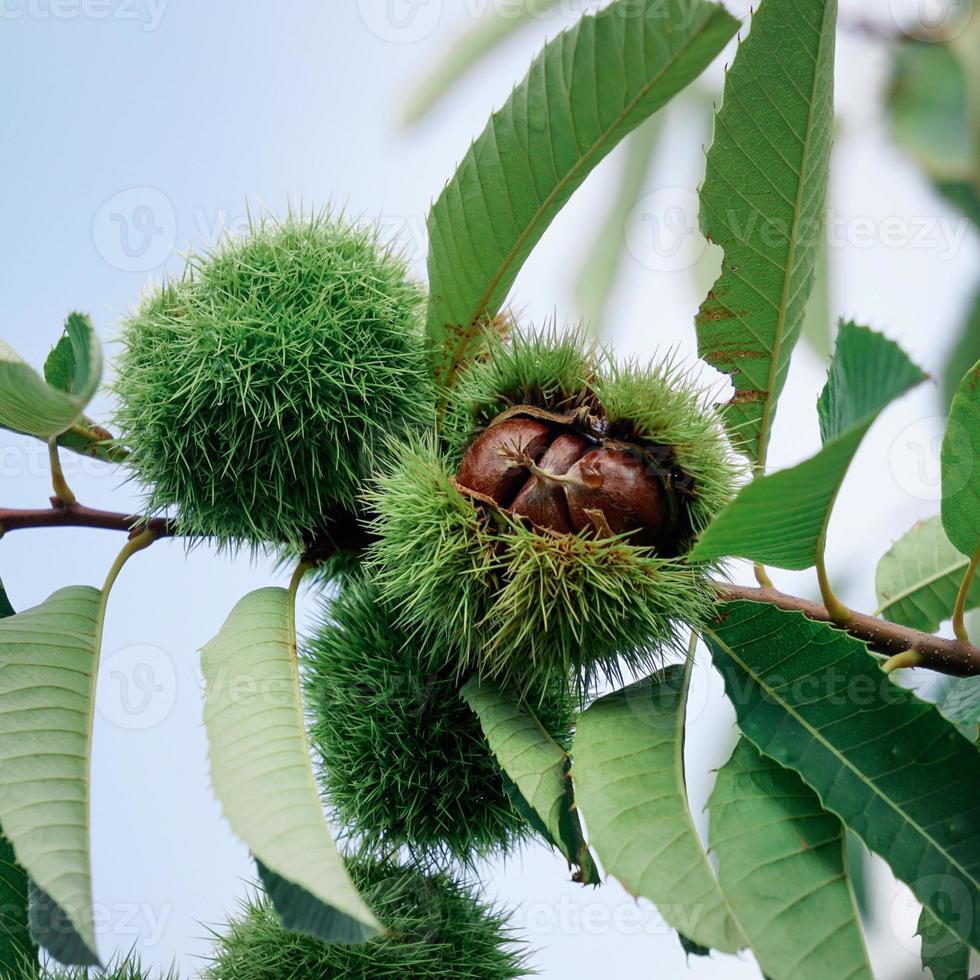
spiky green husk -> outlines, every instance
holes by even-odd
[[[125,322],[115,390],[120,404],[115,421],[137,477],[148,489],[151,512],[175,507],[181,533],[229,542],[302,544],[307,536],[323,529],[325,514],[355,511],[362,482],[371,470],[376,449],[388,436],[431,419],[432,399],[421,338],[422,289],[408,278],[403,257],[382,247],[374,230],[350,225],[326,213],[255,221],[244,238],[229,238],[211,252],[191,258],[184,277],[154,290]]]
[[[173,969],[165,973],[156,973],[142,967],[138,958],[130,956],[120,958],[112,963],[104,970],[90,970],[83,968],[60,967],[51,965],[40,971],[40,980],[179,980],[179,974]],[[23,973],[16,980],[38,980],[38,969],[35,963],[24,965]],[[2,980],[15,980],[4,976]]]
[[[470,887],[444,874],[426,875],[416,870],[385,864],[369,867],[351,866],[353,880],[379,919],[393,931],[396,937],[378,939],[356,946],[329,945],[307,935],[284,930],[268,901],[245,902],[240,916],[218,940],[210,967],[204,972],[207,980],[419,980],[515,980],[526,975],[523,952],[516,948],[501,912],[482,903]]]
[[[710,612],[711,593],[702,570],[680,559],[660,559],[649,549],[633,547],[621,540],[542,534],[500,513],[489,519],[455,488],[450,478],[447,459],[423,441],[404,446],[397,466],[385,474],[374,497],[378,540],[372,547],[369,563],[387,601],[392,602],[399,615],[431,648],[458,651],[460,671],[477,665],[483,674],[514,686],[528,697],[560,678],[573,678],[582,696],[590,693],[601,674],[618,676],[623,668],[635,671],[654,667],[661,647],[678,643],[682,624],[702,624]]]
[[[710,404],[708,393],[693,382],[687,371],[669,360],[643,365],[631,363],[624,365],[609,364],[595,382],[595,391],[612,433],[621,438],[671,446],[677,466],[690,478],[692,492],[685,499],[692,530],[695,535],[704,529],[716,513],[731,500],[737,480],[743,472],[723,435],[717,414]]]
[[[447,404],[443,435],[446,443],[459,453],[478,430],[484,427],[503,411],[517,404],[529,404],[557,412],[570,412],[591,401],[591,387],[605,356],[581,331],[561,331],[553,327],[541,333],[515,334],[508,340],[496,337],[490,338],[486,357],[470,366],[460,377]]]
[[[473,666],[526,692],[540,689],[546,678],[573,677],[581,696],[587,696],[601,676],[651,669],[664,647],[676,646],[686,626],[703,625],[711,611],[710,566],[690,564],[684,557],[693,537],[732,495],[737,471],[719,421],[702,392],[669,363],[647,367],[602,365],[574,334],[494,345],[492,360],[471,367],[460,381],[460,394],[448,403],[455,423],[448,452],[419,439],[403,445],[370,496],[377,539],[368,562],[384,595],[409,627],[420,631],[431,646],[458,650],[462,667]],[[477,506],[452,483],[461,447],[503,408],[522,402],[562,411],[585,405],[606,420],[610,436],[669,446],[680,474],[678,499],[685,520],[679,523],[678,556],[664,557],[621,540],[540,533],[498,511]],[[550,395],[542,396],[547,377],[557,379]]]
[[[347,829],[370,854],[388,853],[394,847],[407,847],[418,861],[442,863],[449,856],[468,863],[497,851],[508,851],[531,831],[507,797],[500,770],[484,738],[479,721],[458,694],[454,672],[460,663],[441,647],[430,653],[400,627],[392,612],[380,604],[377,590],[364,574],[349,577],[336,601],[324,608],[324,621],[304,648],[306,699],[313,717],[309,735],[321,761],[321,779],[327,797]],[[571,734],[571,706],[560,685],[551,685],[559,692],[542,699],[540,717],[552,736],[567,745]]]

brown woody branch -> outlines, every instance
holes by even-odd
[[[55,498],[51,498],[51,507],[36,509],[16,509],[0,508],[0,536],[7,532],[27,528],[84,527],[128,532],[131,537],[150,529],[156,538],[175,536],[177,532],[173,522],[165,518],[148,518],[91,508],[77,503],[68,505]]]
[[[718,583],[719,597],[723,600],[746,600],[767,603],[788,611],[799,611],[812,620],[837,625],[851,635],[868,643],[872,650],[891,657],[909,651],[918,653],[918,666],[953,676],[980,676],[980,649],[963,641],[943,638],[863,614],[852,612],[846,624],[836,624],[824,606],[816,602],[786,594],[772,588],[759,588]]]
[[[947,639],[858,613],[851,613],[848,622],[839,628],[868,643],[872,650],[891,657],[910,650],[918,653],[918,666],[953,676],[980,676],[980,649],[964,641]],[[78,504],[66,505],[52,497],[52,507],[40,509],[0,509],[0,536],[7,532],[27,528],[86,527],[127,532],[131,537],[149,529],[156,538],[171,537],[178,533],[174,522],[162,517],[152,518],[94,509]],[[720,600],[745,600],[767,603],[788,611],[799,611],[812,620],[836,625],[824,605],[770,588],[757,588],[716,582]],[[311,542],[305,557],[313,561],[323,560],[338,550],[360,550],[370,541],[368,533],[352,518],[334,527],[331,534]]]

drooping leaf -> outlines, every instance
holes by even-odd
[[[513,36],[558,5],[559,0],[538,0],[515,7],[491,5],[485,15],[447,45],[433,66],[409,93],[403,112],[403,123],[408,126],[414,125],[430,115],[457,84]]]
[[[335,916],[303,920],[329,926],[329,932],[318,937],[327,942],[369,938],[383,929],[353,885],[327,824],[313,773],[306,737],[296,650],[293,604],[287,589],[267,588],[250,593],[237,604],[216,637],[202,649],[202,668],[206,683],[204,718],[208,736],[213,788],[233,829],[266,868],[337,911]]]
[[[36,920],[32,906],[31,925],[36,939],[58,959],[76,965],[98,965],[93,918],[89,831],[89,796],[88,779],[95,686],[101,592],[88,586],[61,589],[40,605],[0,622],[0,821],[20,863],[47,898],[49,914]],[[47,928],[56,916],[59,928]]]
[[[928,908],[922,908],[918,922],[917,934],[922,938],[921,957],[923,971],[929,970],[935,980],[969,980],[969,971],[970,949],[954,934]]]
[[[331,905],[325,903],[300,886],[292,883],[281,877],[257,860],[256,866],[264,891],[271,901],[282,924],[286,929],[307,934],[320,939],[330,937],[330,942],[348,945],[357,945],[374,936],[375,931]]]
[[[970,561],[952,545],[943,530],[941,518],[937,516],[916,524],[882,557],[877,568],[876,589],[879,606],[876,614],[897,623],[927,632],[937,632],[941,623],[951,618],[959,589]],[[975,580],[968,594],[967,609],[980,606],[980,582]]]
[[[719,6],[702,0],[617,0],[593,16],[589,15],[551,41],[533,63],[528,74],[471,147],[429,214],[429,301],[427,331],[438,381],[449,385],[475,349],[487,325],[502,306],[524,262],[552,220],[593,169],[617,143],[703,71],[733,35],[738,23]]]
[[[733,953],[746,944],[709,861],[691,816],[686,787],[683,752],[689,672],[682,665],[673,665],[594,702],[580,717],[576,729],[572,775],[578,802],[589,829],[591,844],[604,867],[630,894],[651,899],[667,922],[695,944]]]
[[[568,756],[546,732],[529,707],[519,702],[491,681],[472,678],[459,692],[479,719],[486,739],[499,764],[547,829],[549,839],[556,844],[571,866],[577,866],[576,879],[587,884],[599,884],[598,872],[584,837],[575,804],[572,782],[568,774],[570,763]]]
[[[0,426],[44,439],[62,433],[80,418],[86,406],[97,390],[101,379],[102,365],[101,347],[89,317],[73,312],[68,318],[65,329],[70,342],[74,361],[74,389],[70,394],[48,384],[5,343],[0,340]]]
[[[824,211],[832,131],[836,0],[764,0],[726,78],[723,103],[716,117],[715,138],[708,153],[706,175],[701,191],[701,227],[706,237],[724,248],[722,272],[701,307],[696,320],[699,354],[717,369],[731,376],[736,392],[724,411],[735,445],[763,470],[776,404],[785,382],[791,355],[803,323],[824,225]]]
[[[980,546],[980,361],[977,361],[962,379],[952,403],[941,452],[942,502],[942,523],[949,540],[963,554],[973,556]]]
[[[621,268],[626,242],[624,231],[631,212],[641,195],[659,144],[663,123],[663,114],[659,114],[641,126],[625,140],[623,164],[612,204],[606,209],[605,218],[579,267],[575,280],[575,296],[577,305],[588,328],[595,336],[602,333],[604,314]]]
[[[840,820],[823,810],[816,795],[796,774],[763,755],[744,737],[718,775],[709,803],[711,849],[718,859],[719,879],[764,973],[771,977],[822,980],[827,977],[872,979],[854,900],[846,877],[844,832]]]
[[[5,971],[15,974],[26,962],[37,962],[38,949],[31,937],[28,915],[28,877],[23,868],[17,863],[13,848],[0,829],[0,976]],[[0,579],[0,620],[15,615]]]
[[[847,322],[840,325],[834,359],[818,405],[824,447],[814,456],[796,466],[752,481],[716,518],[698,541],[691,557],[701,559],[736,556],[788,569],[806,569],[816,562],[838,492],[851,461],[868,429],[887,404],[926,378],[895,343],[866,328]]]
[[[980,917],[963,914],[980,896],[980,752],[930,705],[889,680],[861,642],[837,629],[763,603],[739,601],[723,604],[718,622],[705,630],[705,637],[737,713],[741,730],[761,751],[798,773],[817,794],[824,808],[837,816],[910,887],[915,895],[969,944],[980,943]]]

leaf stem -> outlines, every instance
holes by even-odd
[[[968,594],[980,561],[980,546],[978,546],[971,560],[959,590],[954,608],[952,622],[954,633],[959,640],[965,643],[969,643],[969,636],[965,624],[965,613]]]
[[[840,601],[832,589],[826,569],[823,547],[819,547],[816,563],[816,571],[822,600],[832,621],[839,625],[847,625],[851,618],[852,614],[848,607]]]
[[[922,657],[920,653],[914,649],[910,649],[894,655],[882,664],[882,670],[886,673],[890,673],[898,669],[915,667],[921,665],[922,661]]]
[[[295,605],[300,583],[305,575],[313,566],[312,562],[301,561],[297,566],[293,574],[288,587],[288,601],[291,612],[290,625],[293,644],[295,648]]]
[[[159,537],[152,528],[146,528],[131,538],[122,549],[108,572],[102,591],[102,605],[105,606],[109,594],[124,565],[132,555],[148,547]]]
[[[47,441],[52,484],[55,496],[64,506],[71,506],[77,503],[75,495],[66,481],[60,459],[57,440],[57,436],[52,436]]]
[[[755,563],[753,567],[756,580],[762,588],[773,588],[774,586],[772,581],[768,575],[765,566],[760,563]]]

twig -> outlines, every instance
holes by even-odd
[[[980,676],[980,649],[964,641],[946,639],[859,613],[852,613],[845,628],[848,633],[868,643],[872,650],[890,657],[914,650],[919,656],[918,665],[938,672],[955,676]],[[132,537],[149,530],[156,539],[179,534],[174,521],[162,517],[150,518],[95,509],[76,504],[66,506],[55,498],[48,509],[0,509],[0,534],[25,528],[86,527],[127,532]],[[835,624],[825,606],[812,601],[783,593],[773,588],[757,588],[716,582],[720,601],[745,600],[767,603],[788,611],[799,611],[812,620]],[[315,562],[321,561],[340,550],[361,551],[371,540],[370,534],[352,518],[336,524],[329,534],[310,542],[304,560]]]
[[[77,503],[66,504],[56,498],[51,498],[51,508],[27,509],[16,509],[0,508],[0,536],[11,531],[30,528],[84,527],[127,532],[132,536],[146,530],[152,531],[155,538],[174,536],[177,532],[175,523],[166,518],[147,518],[137,515],[130,515],[91,508]]]
[[[980,676],[980,649],[960,640],[947,639],[852,611],[845,628],[849,634],[868,643],[873,651],[892,657],[913,650],[918,656],[918,666],[954,676]],[[716,583],[721,601],[746,600],[770,604],[784,610],[801,612],[809,619],[836,625],[827,608],[816,602],[786,594],[774,589],[765,589],[721,583]]]

